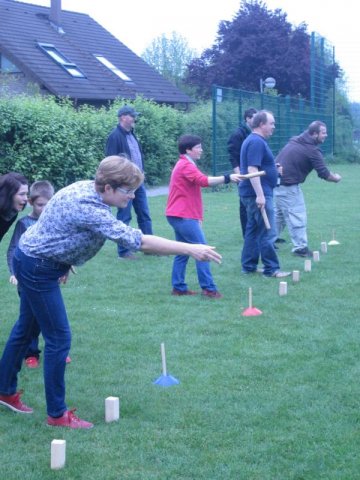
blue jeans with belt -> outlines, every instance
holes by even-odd
[[[132,218],[131,211],[133,206],[135,211],[137,218],[138,227],[141,229],[142,233],[151,235],[153,234],[152,227],[152,221],[150,216],[150,212],[147,199],[146,190],[143,183],[135,192],[135,198],[127,203],[129,204],[124,208],[119,208],[117,212],[117,219],[120,220],[127,225],[129,225]],[[121,257],[128,255],[131,252],[119,244],[118,246],[118,255]]]
[[[279,261],[275,250],[274,243],[276,235],[273,200],[272,196],[265,196],[266,201],[265,208],[271,227],[270,231],[266,229],[260,210],[256,203],[256,197],[242,197],[242,200],[247,210],[247,223],[241,259],[242,263],[242,268],[244,272],[252,272],[256,271],[260,255],[264,266],[264,275],[270,276],[280,269]]]
[[[17,389],[17,377],[22,365],[22,361],[32,340],[41,332],[45,340],[44,355],[44,378],[47,409],[48,416],[59,417],[67,410],[65,402],[65,377],[66,358],[69,352],[71,344],[71,332],[58,280],[69,271],[69,266],[49,260],[30,257],[17,248],[15,252],[13,263],[15,276],[18,280],[20,289],[20,310],[19,317],[11,332],[0,361],[0,393],[4,395],[13,395]]]
[[[175,237],[177,241],[193,244],[206,244],[206,240],[199,221],[194,219],[190,219],[168,216],[167,219],[169,223],[173,228],[175,232]],[[186,291],[188,287],[185,280],[186,267],[190,256],[182,255],[177,255],[174,259],[172,273],[172,286],[177,290],[182,291]],[[204,261],[196,261],[196,267],[198,279],[201,288],[216,292],[217,289],[210,270],[210,262]]]

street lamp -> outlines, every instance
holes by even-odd
[[[276,84],[276,80],[272,77],[267,77],[265,80],[261,79],[260,80],[260,92],[263,93],[264,89],[264,87],[269,88],[274,88]]]

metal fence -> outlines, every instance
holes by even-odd
[[[313,120],[320,120],[326,123],[328,132],[328,137],[322,148],[324,155],[332,155],[334,150],[335,127],[334,122],[334,81],[330,76],[332,72],[331,67],[334,63],[334,53],[332,47],[326,44],[324,38],[311,34],[311,44],[310,101],[300,97],[294,97],[271,94],[232,89],[214,85],[212,92],[212,152],[213,174],[216,175],[229,169],[230,164],[227,149],[227,142],[231,134],[243,120],[243,114],[247,108],[265,109],[271,111],[274,115],[276,123],[276,128],[273,135],[269,140],[269,144],[275,156],[293,135],[297,135],[304,131]]]

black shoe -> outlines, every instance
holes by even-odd
[[[275,243],[280,243],[278,244],[282,243],[286,243],[286,240],[281,238],[277,238],[275,241]]]
[[[305,248],[298,249],[292,252],[294,254],[292,255],[303,257],[311,257],[313,256],[313,252],[312,251],[307,248],[309,247],[303,247]]]
[[[118,256],[119,260],[128,260],[130,261],[139,260],[139,257],[135,256],[137,255],[131,254],[127,254],[123,256]]]

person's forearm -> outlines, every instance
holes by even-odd
[[[208,179],[209,186],[213,186],[220,185],[225,183],[225,177],[223,176],[219,176],[213,177],[209,176]]]
[[[190,255],[190,244],[188,244],[171,240],[161,237],[153,235],[142,235],[142,241],[140,250],[146,253],[153,253],[161,255]]]
[[[260,177],[254,177],[250,179],[250,181],[254,190],[256,194],[256,196],[263,196],[263,191],[260,179]],[[249,166],[248,169],[248,173],[254,173],[258,172],[258,168],[256,167]]]
[[[221,263],[221,255],[215,251],[215,248],[204,244],[191,244],[169,240],[161,237],[150,235],[142,235],[142,241],[140,250],[146,253],[152,253],[162,255],[184,255],[191,256],[197,260],[202,261],[213,261],[217,263]]]
[[[214,186],[223,184],[227,184],[231,182],[238,183],[241,179],[239,173],[232,173],[234,174],[230,174],[214,177],[210,177],[209,175],[208,180],[209,186]]]

